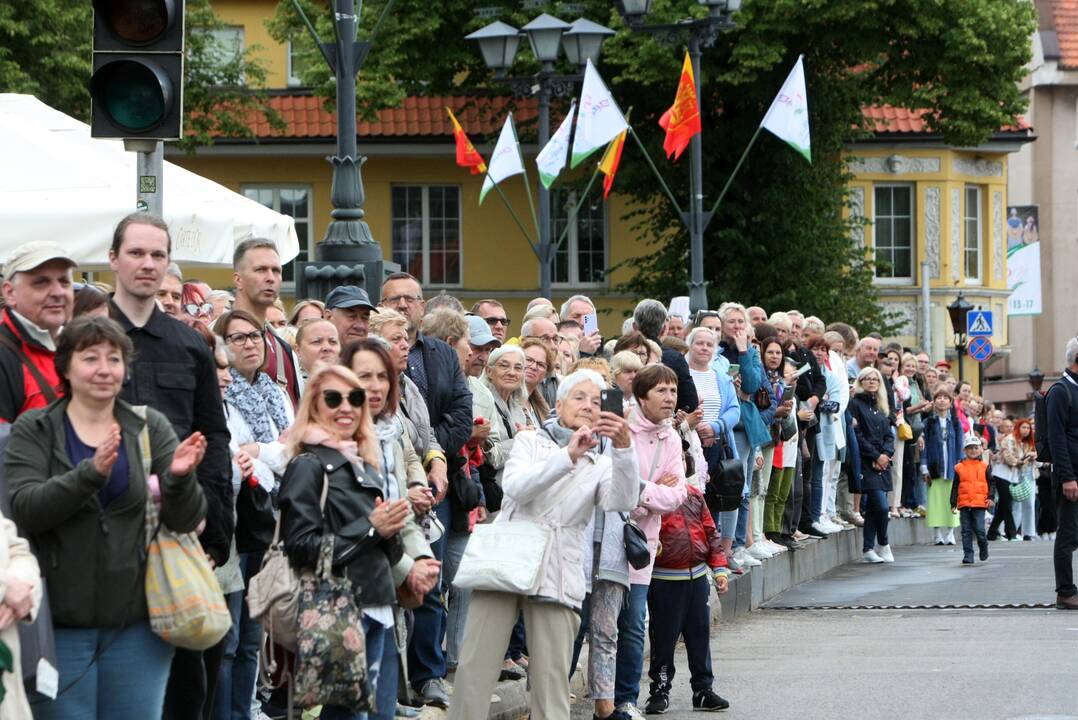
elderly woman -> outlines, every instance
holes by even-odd
[[[527,392],[524,383],[527,356],[519,345],[504,345],[490,353],[483,381],[494,397],[497,414],[497,425],[505,443],[507,452],[511,452],[511,444],[518,432],[539,426],[538,419],[527,410]]]
[[[640,491],[640,477],[628,422],[616,414],[600,411],[600,392],[606,385],[598,374],[583,369],[566,377],[559,386],[555,415],[538,430],[518,433],[503,476],[504,506],[496,523],[509,520],[534,522],[554,529],[536,594],[528,596],[478,590],[473,593],[453,698],[449,712],[450,720],[486,718],[504,647],[519,613],[522,609],[532,642],[529,669],[531,716],[537,720],[569,718],[569,664],[573,641],[579,626],[579,613],[585,593],[585,572],[580,555],[587,538],[585,529],[597,506],[605,511],[628,512],[636,506]]]
[[[152,408],[145,408],[145,417],[118,398],[133,351],[130,340],[119,325],[106,318],[84,317],[68,323],[59,339],[55,359],[64,388],[63,398],[44,408],[23,413],[14,424],[4,460],[13,520],[45,559],[45,580],[55,590],[50,599],[55,632],[59,696],[35,704],[34,718],[134,719],[161,715],[174,648],[151,630],[145,596],[146,555],[133,550],[146,545],[146,509],[155,488],[161,493],[160,522],[179,533],[193,532],[206,514],[206,501],[194,473],[205,452],[206,441],[198,431],[179,444],[167,418]],[[150,477],[144,473],[139,435],[148,430],[152,460]],[[20,617],[25,616],[29,606],[20,604]]]
[[[889,412],[890,408],[881,373],[876,368],[866,367],[859,372],[851,392],[850,409],[861,457],[862,476],[861,489],[865,507],[863,534],[863,561],[870,563],[889,563],[894,561],[887,533],[889,521],[887,494],[892,489],[890,468],[895,451],[894,440]]]
[[[550,408],[543,396],[540,388],[541,384],[553,370],[555,358],[554,352],[541,340],[533,338],[526,338],[521,344],[525,357],[525,389],[527,394],[526,409],[540,423],[544,422],[550,414]]]
[[[393,569],[404,557],[404,543],[401,536],[411,513],[408,501],[392,494],[396,484],[386,480],[380,444],[372,422],[365,392],[352,370],[336,365],[319,368],[312,376],[297,413],[296,421],[288,440],[293,455],[282,481],[279,500],[284,547],[292,566],[305,572],[315,568],[324,534],[333,534],[333,571],[351,580],[356,606],[362,611],[371,697],[377,698],[381,682],[396,684],[395,667],[382,667],[386,642],[393,642],[395,591]],[[367,714],[344,706],[324,705],[320,715],[327,720],[367,718]],[[324,508],[319,505],[324,488],[327,492]],[[335,678],[322,678],[323,682],[333,682]]]
[[[643,369],[644,364],[636,353],[629,351],[622,351],[613,355],[611,359],[610,368],[614,383],[622,392],[625,399],[626,411],[636,407],[636,401],[632,391],[633,383],[638,372]]]
[[[319,319],[306,321],[297,327],[295,341],[296,356],[299,366],[301,377],[305,380],[316,368],[317,364],[337,364],[340,355],[341,347],[337,328],[330,321]]]

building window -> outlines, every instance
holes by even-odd
[[[208,51],[208,56],[211,62],[211,84],[220,86],[245,85],[243,74],[238,72],[242,62],[245,49],[245,32],[243,26],[226,26],[204,30],[205,34],[209,36]]]
[[[398,185],[391,188],[391,221],[393,261],[399,264],[403,269],[421,280],[424,286],[461,285],[461,231],[460,188],[456,186],[426,186]]]
[[[552,242],[556,244],[568,228],[565,239],[556,252],[552,277],[553,283],[574,286],[603,284],[607,265],[607,239],[605,210],[601,190],[597,189],[576,209],[580,198],[577,190],[555,190],[552,194]]]
[[[299,252],[295,259],[283,266],[282,282],[292,284],[295,280],[295,262],[306,261],[312,256],[313,244],[311,229],[312,196],[310,187],[301,185],[259,185],[241,185],[241,191],[243,195],[269,208],[293,218],[298,240]],[[290,286],[294,293],[294,285]]]
[[[981,188],[977,186],[965,186],[965,201],[963,218],[964,234],[963,254],[964,262],[964,273],[967,282],[981,283],[982,253],[982,213]]]
[[[883,282],[907,282],[912,280],[914,260],[914,185],[877,185],[874,189],[874,247],[876,279]]]
[[[286,45],[287,53],[287,83],[289,87],[300,87],[306,85],[302,79],[302,74],[310,68],[311,58],[309,52],[305,50],[302,44],[294,40],[289,40]]]

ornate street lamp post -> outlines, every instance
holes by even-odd
[[[966,300],[960,291],[957,298],[946,308],[950,318],[954,335],[954,344],[959,370],[959,380],[964,381],[963,355],[966,351],[966,341],[967,315],[974,306]]]

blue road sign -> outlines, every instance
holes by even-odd
[[[993,314],[991,311],[979,310],[972,310],[967,315],[967,331],[966,333],[968,337],[989,336],[993,335]]]
[[[978,336],[970,339],[968,343],[968,353],[970,357],[979,362],[983,362],[991,358],[994,351],[994,347],[988,337]]]

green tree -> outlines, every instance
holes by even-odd
[[[0,3],[0,92],[30,93],[47,104],[88,123],[90,112],[89,82],[91,77],[92,11],[90,2],[68,2],[64,0],[36,0],[32,2]],[[269,107],[261,87],[265,85],[266,69],[255,57],[260,49],[253,45],[237,56],[221,52],[209,31],[225,27],[213,11],[210,0],[186,0],[184,105],[186,137],[177,144],[189,152],[202,145],[212,144],[214,136],[245,137],[251,134],[245,121],[253,113],[260,113],[275,127],[283,127],[283,122]]]
[[[851,240],[852,222],[844,217],[849,179],[842,153],[864,132],[858,129],[863,105],[885,103],[928,111],[928,124],[953,146],[974,147],[1025,109],[1017,85],[1029,56],[1029,38],[1037,23],[1030,0],[744,0],[736,29],[721,35],[703,56],[704,191],[706,208],[713,202],[797,56],[805,54],[812,131],[813,165],[764,132],[704,237],[710,303],[732,298],[773,308],[795,307],[826,319],[844,319],[863,328],[888,329],[889,321],[877,303],[870,257]],[[684,207],[688,197],[688,158],[673,166],[661,160],[662,132],[655,121],[673,100],[684,48],[662,44],[650,35],[628,31],[611,0],[590,0],[534,6],[508,0],[485,2],[483,18],[467,0],[426,3],[367,0],[361,22],[360,39],[369,38],[390,3],[358,87],[359,110],[366,115],[398,103],[408,94],[506,93],[483,66],[477,48],[462,37],[496,17],[518,27],[542,10],[571,21],[574,11],[619,31],[604,46],[601,71],[623,108],[633,107],[633,124]],[[637,201],[630,217],[637,232],[651,239],[648,253],[629,262],[635,276],[622,288],[642,296],[666,297],[683,293],[688,279],[688,235],[631,140],[616,182],[616,190]],[[281,0],[271,30],[278,40],[293,39],[315,57],[290,0]],[[695,0],[654,0],[650,23],[672,22],[705,13]],[[325,41],[333,37],[328,3],[300,0]],[[319,57],[303,75],[321,95],[332,98],[332,78]],[[514,75],[537,69],[525,42]]]

